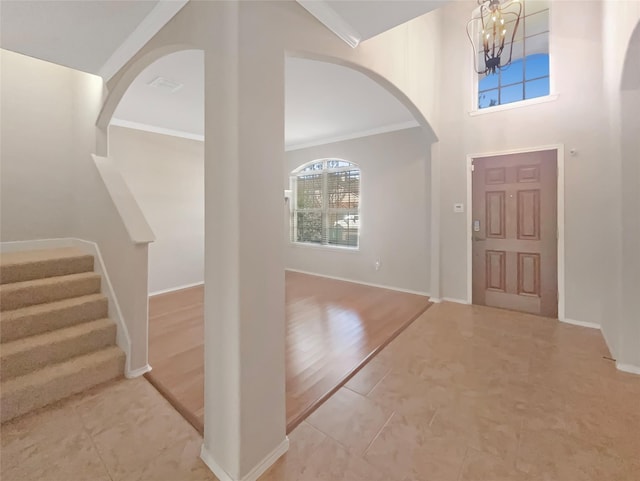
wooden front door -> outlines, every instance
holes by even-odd
[[[553,150],[474,159],[472,208],[473,264],[473,303],[527,312],[557,318],[558,301],[557,286],[557,151]]]

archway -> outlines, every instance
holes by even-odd
[[[392,95],[408,110],[423,129],[425,133],[425,138],[431,143],[437,142],[438,138],[430,123],[412,100],[401,90],[391,82],[378,73],[363,65],[352,61],[337,57],[312,52],[291,50],[285,53],[289,57],[313,60],[337,65],[357,71],[361,73],[379,85]]]
[[[155,240],[148,248],[148,320],[138,319],[137,323],[148,322],[148,358],[153,370],[145,376],[168,398],[173,399],[172,391],[181,391],[194,382],[189,376],[177,375],[175,368],[186,355],[196,358],[201,366],[204,362],[204,327],[202,322],[204,270],[204,52],[200,49],[184,49],[172,48],[170,53],[159,49],[133,65],[124,77],[131,82],[126,89],[117,86],[102,113],[112,112],[106,128],[109,161],[122,176],[155,236]],[[200,378],[195,399],[183,413],[203,410],[204,384]],[[175,322],[176,315],[181,322]]]

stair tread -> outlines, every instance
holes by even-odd
[[[44,384],[53,380],[59,378],[79,372],[86,368],[90,368],[92,365],[101,363],[111,359],[116,360],[124,356],[124,352],[117,346],[113,346],[87,354],[77,356],[65,361],[47,366],[43,368],[27,374],[0,382],[0,398],[10,395],[14,392],[29,386],[36,386],[40,384]]]
[[[108,318],[94,320],[83,322],[72,326],[58,329],[44,333],[23,338],[8,342],[2,344],[1,358],[6,358],[20,352],[39,347],[44,346],[76,337],[95,331],[110,327],[114,324],[112,320]]]
[[[14,265],[45,261],[88,256],[93,257],[77,247],[64,247],[66,248],[47,249],[11,252],[0,253],[0,266]]]
[[[70,281],[85,279],[101,278],[100,274],[93,272],[84,272],[80,273],[36,279],[0,285],[0,293],[27,288],[32,287],[38,287]]]
[[[12,320],[20,317],[40,314],[44,312],[57,310],[107,298],[102,293],[99,293],[80,296],[39,304],[24,307],[12,310],[3,311],[0,317],[0,322]]]

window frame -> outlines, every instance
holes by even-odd
[[[362,217],[362,170],[359,164],[345,159],[334,157],[328,157],[314,160],[304,163],[289,173],[291,195],[289,220],[290,224],[289,240],[291,245],[298,247],[347,251],[348,252],[356,252],[360,250],[362,227],[361,221]],[[354,213],[354,209],[340,208],[332,208],[328,206],[329,193],[328,188],[328,174],[352,171],[357,169],[359,174],[358,207],[355,213],[358,217],[358,224],[357,237],[355,246],[328,243],[329,233],[329,215],[334,214],[349,214]],[[322,206],[318,208],[312,208],[298,209],[298,191],[297,179],[305,174],[312,175],[318,172],[322,177]],[[301,241],[297,240],[298,231],[297,226],[297,212],[319,212],[322,216],[322,242]],[[328,162],[332,161],[343,162],[349,165],[337,167],[328,167]],[[306,171],[308,167],[322,162],[323,167],[319,169]],[[323,243],[326,238],[327,242]]]
[[[521,0],[523,3],[523,16],[521,21],[523,32],[521,41],[523,45],[523,78],[521,82],[513,82],[505,85],[501,85],[501,76],[499,77],[497,87],[480,91],[479,84],[481,79],[479,74],[475,72],[474,68],[470,68],[472,79],[472,94],[469,115],[472,116],[524,107],[532,105],[554,101],[559,97],[555,89],[554,80],[554,74],[551,59],[551,55],[553,40],[551,29],[553,12],[553,2],[549,0],[548,13],[548,23],[547,30],[531,36],[527,38],[531,38],[541,35],[548,35],[548,42],[549,72],[548,76],[544,76],[526,79],[526,58],[524,54],[526,46],[526,17],[531,16],[526,14],[526,0]],[[522,84],[523,90],[523,99],[518,101],[501,104],[489,107],[479,108],[479,94],[482,92],[488,92],[497,89],[500,96],[500,88],[513,86]],[[545,78],[549,78],[549,93],[546,95],[525,99],[525,84],[530,81],[539,80]],[[472,14],[472,19],[479,15],[480,7],[477,7]],[[471,48],[470,58],[472,67],[474,64],[474,52]],[[474,39],[479,32],[473,31]],[[545,10],[541,10],[540,12],[536,12],[530,15],[535,15]]]

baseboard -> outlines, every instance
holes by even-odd
[[[430,297],[429,300],[430,302],[435,303],[441,303],[443,299],[435,297]]]
[[[617,361],[616,365],[617,369],[623,372],[639,375],[640,375],[640,367],[629,364],[619,363]]]
[[[125,373],[125,377],[129,379],[133,379],[134,378],[139,377],[151,371],[152,367],[148,364],[140,368],[128,371]]]
[[[560,319],[560,322],[564,322],[565,323],[583,327],[591,328],[601,330],[601,325],[597,323],[581,321],[571,319],[567,318],[563,318],[565,319]]]
[[[295,269],[288,268],[284,269],[287,271],[320,277],[341,281],[353,283],[362,285],[390,290],[412,294],[417,295],[429,297],[430,295],[429,293],[421,291],[417,291],[384,285],[365,282],[351,279],[334,276],[326,275],[313,272],[306,271]]]
[[[59,238],[55,239],[42,239],[18,241],[9,241],[0,243],[0,252],[8,253],[9,252],[15,252],[29,250],[48,249],[52,249],[68,247],[75,247],[77,244],[73,241],[76,239],[66,238]]]
[[[456,298],[446,297],[442,297],[442,301],[450,302],[455,303],[467,305],[471,304],[466,300]]]
[[[284,454],[289,450],[289,439],[285,436],[284,440],[246,475],[241,478],[234,478],[231,476],[222,468],[217,463],[206,449],[204,443],[201,449],[201,454],[200,456],[203,461],[220,481],[255,481]]]
[[[179,286],[172,288],[151,292],[149,293],[149,297],[151,297],[159,295],[173,292],[181,290],[199,286],[204,285],[204,281],[203,281],[201,282],[200,282],[189,284]]]

